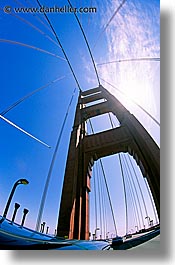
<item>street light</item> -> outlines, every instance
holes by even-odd
[[[46,224],[46,222],[43,222],[42,227],[42,231],[40,232],[44,233],[44,229]]]
[[[46,233],[47,235],[49,231],[49,226],[47,226]]]
[[[14,212],[12,218],[12,224],[14,222],[16,215],[17,211],[20,207],[20,204],[16,203],[15,202],[15,207]]]
[[[101,229],[100,228],[96,228],[95,231],[95,241],[97,238],[97,231]]]
[[[147,216],[144,218],[148,220],[148,226],[150,226],[150,218],[151,217]]]
[[[21,223],[21,227],[23,227],[25,220],[27,213],[28,215],[29,210],[25,208],[24,207],[23,213],[23,217]]]
[[[14,183],[16,184],[14,184],[8,199],[5,209],[3,214],[3,218],[6,218],[8,210],[9,210],[9,207],[15,191],[17,186],[21,184],[25,185],[29,184],[28,180],[24,179],[19,179],[19,180]]]

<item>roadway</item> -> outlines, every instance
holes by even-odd
[[[160,243],[160,228],[146,233],[133,235],[132,238],[127,239],[120,245],[115,247],[111,247],[110,243],[105,241],[98,241],[76,240],[66,240],[63,238],[59,238],[48,235],[26,228],[14,223],[7,219],[5,219],[0,216],[0,249],[12,250],[21,249],[46,249],[69,250],[106,250],[110,249],[119,250],[136,249],[134,248],[145,249],[154,249],[159,247]]]
[[[124,240],[123,244],[119,245],[120,246],[112,247],[116,250],[132,250],[137,248],[144,249],[158,249],[160,246],[160,228],[157,228],[157,229],[144,233],[140,234],[136,234],[131,237],[133,238],[129,238],[125,240]]]

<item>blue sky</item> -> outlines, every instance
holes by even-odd
[[[19,202],[21,206],[15,221],[20,222],[23,208],[28,208],[29,212],[25,225],[35,229],[36,220],[42,193],[56,142],[71,96],[76,85],[66,61],[46,53],[22,46],[0,41],[1,92],[0,112],[28,93],[58,78],[63,78],[34,95],[7,113],[5,117],[51,146],[49,149],[19,131],[1,119],[0,124],[0,147],[1,151],[0,168],[0,214],[2,213],[9,193],[14,182],[19,178],[27,178],[31,184],[24,186],[20,186],[15,194],[8,216],[11,217],[14,203]],[[97,65],[107,62],[132,58],[159,57],[159,0],[147,1],[143,0],[137,1],[127,1],[99,39],[99,35],[119,5],[122,1],[72,1],[73,6],[93,6],[97,7],[97,13],[78,15],[85,31],[96,63],[99,75],[102,79],[101,83],[123,103],[139,120],[153,137],[158,144],[160,143],[159,127],[142,111],[103,80],[107,81],[117,87],[140,104],[159,121],[160,119],[159,103],[160,89],[159,78],[160,64],[156,61],[127,62],[101,65]],[[48,14],[73,67],[83,91],[98,85],[93,66],[83,37],[73,14]],[[48,36],[55,40],[47,25],[43,15],[33,16],[29,14],[5,14],[1,8],[0,13],[0,39],[6,39],[37,47],[64,58],[60,48],[49,40]],[[77,89],[71,108],[57,156],[48,192],[43,218],[50,228],[52,234],[56,226],[67,152],[78,93]],[[104,158],[105,168],[109,175],[108,181],[114,203],[116,194],[115,185],[121,188],[121,179],[117,181],[113,171],[120,171],[115,158]],[[114,207],[119,234],[124,234],[124,214],[122,192],[117,197],[118,204]],[[22,1],[1,1],[0,7],[8,6],[15,7],[20,7],[20,3],[26,6],[37,7],[36,1]],[[93,122],[95,131],[103,129],[102,123],[108,124],[106,120]],[[95,231],[94,210],[92,205],[91,210],[91,230]],[[51,7],[58,2],[42,0],[41,4]],[[59,6],[67,5],[67,1],[59,1]],[[35,28],[28,24],[24,20],[30,22]],[[150,206],[150,215],[154,217]],[[16,17],[16,15],[23,19],[23,21]],[[93,198],[93,193],[89,196]]]

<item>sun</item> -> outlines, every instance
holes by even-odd
[[[141,103],[143,100],[145,95],[144,94],[146,93],[144,93],[146,89],[145,84],[144,84],[140,82],[139,81],[141,80],[129,78],[127,81],[127,85],[126,83],[125,85],[126,81],[124,82],[123,91],[126,95],[128,99],[134,101],[138,103]]]
[[[142,67],[129,67],[124,68],[120,73],[121,79],[120,77],[119,83],[117,86],[123,94],[123,102],[124,100],[127,105],[138,103],[137,104],[145,107],[145,108],[149,107],[149,106],[151,102],[151,97],[152,93],[151,91],[153,88],[151,77],[148,71],[145,71],[145,69],[142,65]]]

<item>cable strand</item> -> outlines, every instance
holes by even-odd
[[[56,158],[57,152],[59,147],[63,132],[67,119],[70,109],[73,99],[75,94],[76,88],[74,90],[68,106],[63,122],[62,126],[61,127],[60,133],[59,133],[55,149],[53,155],[49,170],[46,180],[42,197],[39,209],[36,225],[36,231],[39,231],[41,221],[44,209],[47,193],[51,177],[54,165]]]
[[[82,26],[78,17],[76,13],[74,11],[74,15],[78,23],[84,38],[89,52],[94,68],[97,78],[99,87],[100,85],[100,81],[99,77],[95,63],[91,50],[90,46],[87,39],[86,35]],[[67,0],[69,4],[71,7],[72,9],[73,7],[71,3],[70,0]]]
[[[54,34],[56,39],[57,39],[58,43],[60,46],[64,55],[69,66],[75,80],[77,85],[80,92],[82,91],[80,85],[76,76],[73,69],[68,57],[61,43],[55,30],[50,20],[45,12],[43,13],[46,19]],[[39,6],[42,7],[39,0],[36,0]]]

